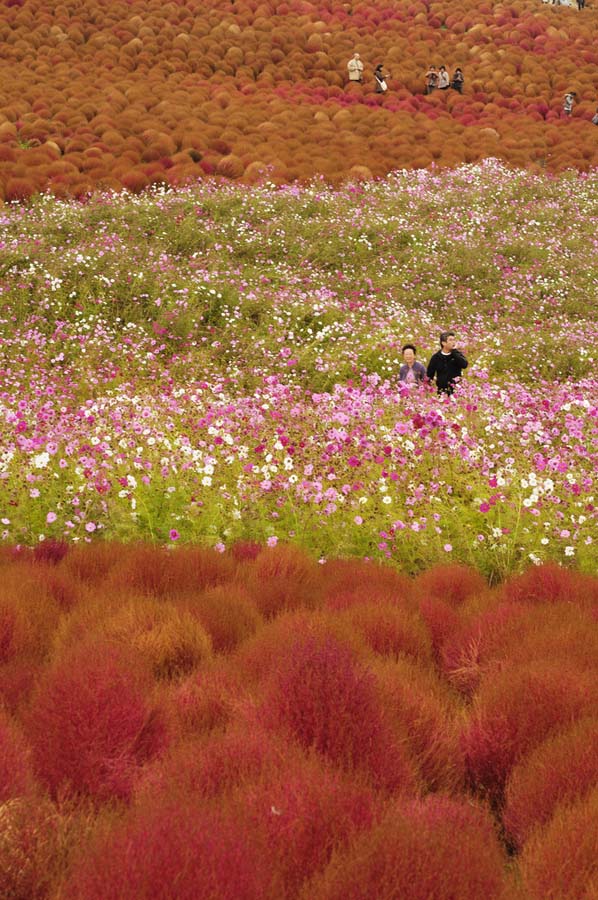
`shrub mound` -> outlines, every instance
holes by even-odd
[[[110,544],[38,552],[8,548],[0,553],[5,658],[0,667],[0,894],[17,898],[153,898],[168,897],[255,900],[358,898],[505,898],[523,890],[529,898],[593,896],[597,762],[596,685],[591,616],[583,594],[568,604],[550,587],[566,580],[555,572],[529,602],[531,574],[491,587],[468,568],[445,565],[415,579],[376,563],[341,560],[320,566],[296,547],[244,547],[242,553]],[[476,633],[480,643],[475,677],[456,682],[456,666]],[[73,603],[60,602],[60,591],[72,589]],[[527,600],[518,594],[525,578]]]

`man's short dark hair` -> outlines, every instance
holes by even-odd
[[[413,344],[409,343],[403,346],[401,353],[403,354],[407,349],[411,349],[416,356],[417,352],[416,348]]]
[[[440,334],[440,342],[441,346],[446,342],[448,338],[452,336],[452,337],[456,336],[454,331],[445,331]]]

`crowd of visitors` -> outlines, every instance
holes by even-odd
[[[424,91],[427,96],[435,91],[446,91],[450,88],[462,94],[464,85],[464,75],[461,67],[455,67],[451,77],[445,65],[436,66],[431,64],[424,76]],[[364,65],[357,51],[347,64],[349,82],[364,84]],[[374,87],[376,93],[382,94],[388,91],[388,80],[391,76],[381,62],[374,68]],[[570,117],[577,100],[577,93],[573,91],[568,91],[563,100],[562,109],[565,116]],[[593,124],[598,125],[598,108],[591,120]]]
[[[435,90],[447,90],[451,88],[462,94],[464,81],[464,76],[461,68],[456,67],[451,77],[444,64],[438,67],[431,65],[425,75],[425,93],[430,94]],[[364,79],[364,65],[357,51],[347,63],[348,76],[350,82],[362,84]],[[385,71],[383,63],[379,63],[374,70],[375,93],[385,93],[388,89],[387,79],[391,77],[390,73]]]
[[[462,93],[464,81],[464,76],[461,68],[457,67],[454,71],[451,78],[445,66],[441,64],[438,68],[434,65],[430,65],[425,75],[425,93],[430,94],[437,90],[448,90],[449,87]]]

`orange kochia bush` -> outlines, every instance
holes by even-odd
[[[323,7],[297,0],[284,3],[218,0],[163,3],[158,0],[80,0],[50,8],[40,0],[7,0],[0,26],[1,54],[0,142],[10,150],[0,175],[0,191],[7,200],[21,200],[40,190],[80,192],[110,179],[134,192],[160,180],[175,184],[207,175],[251,181],[267,176],[279,181],[323,174],[332,181],[383,175],[394,168],[450,165],[494,155],[517,165],[537,165],[556,171],[572,166],[585,170],[598,163],[598,147],[590,120],[595,104],[595,12],[533,7],[521,0],[496,8],[466,0],[439,0],[432,8],[419,1],[376,10],[364,0],[349,4],[332,0]],[[463,68],[466,79],[463,95],[451,90],[423,96],[423,76],[430,63]],[[61,154],[77,171],[56,182],[33,151],[40,144]],[[164,161],[190,148],[214,151],[205,164],[176,162],[163,173],[142,171],[137,165]],[[357,50],[365,63],[364,85],[348,85],[346,63]],[[374,93],[373,67],[380,61],[390,72],[390,90],[383,96]],[[578,101],[570,120],[561,113],[562,97],[567,90],[576,90]],[[82,163],[75,155],[92,147],[101,150],[96,168]],[[129,138],[139,139],[136,159],[122,166]]]

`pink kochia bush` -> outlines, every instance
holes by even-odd
[[[85,645],[56,663],[41,680],[27,716],[26,729],[32,745],[35,773],[54,795],[65,789],[77,794],[87,795],[99,801],[113,797],[126,799],[130,794],[134,780],[141,765],[165,748],[167,738],[166,727],[160,713],[149,700],[150,684],[145,672],[136,668],[134,661],[109,645],[89,647]]]

